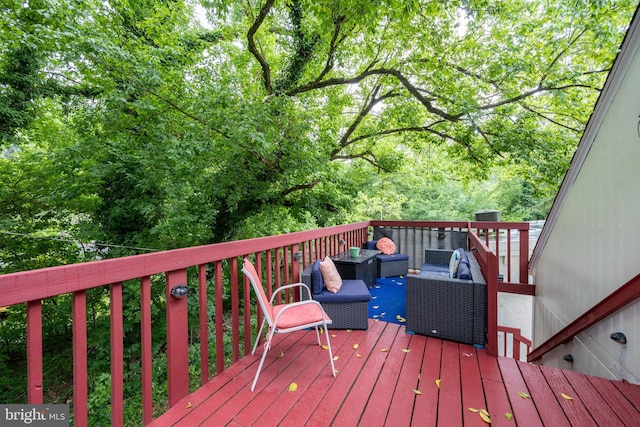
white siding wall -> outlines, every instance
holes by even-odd
[[[640,272],[640,137],[637,129],[640,112],[640,56],[637,52],[606,114],[602,125],[583,165],[564,203],[534,271],[534,278],[537,289],[534,311],[534,348]],[[543,359],[544,364],[567,368],[569,364],[561,359],[564,354],[571,353],[575,360],[573,368],[580,371],[610,378],[624,378],[631,382],[640,383],[640,302],[637,302],[598,325],[584,332],[571,343],[556,350]],[[609,334],[619,331],[625,333],[628,339],[626,348],[610,339]]]

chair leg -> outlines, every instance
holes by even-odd
[[[333,359],[332,350],[330,342],[330,339],[326,324],[325,323],[324,328],[327,344],[331,367],[333,376],[336,377],[336,372]],[[316,333],[317,331],[317,326],[316,328]]]
[[[253,355],[255,352],[261,337],[261,334],[264,327],[265,323],[266,320],[263,318],[260,328],[256,337],[256,338],[251,354]]]
[[[270,328],[265,345],[264,344],[263,354],[259,363],[259,365],[251,387],[251,391],[253,392],[255,388],[256,384],[265,360],[267,354],[270,348],[272,338],[275,332],[275,328]]]
[[[318,345],[322,346],[321,342],[319,330],[317,325],[315,328],[315,330],[318,343]],[[327,332],[325,329],[325,333]]]

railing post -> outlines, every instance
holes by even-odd
[[[173,406],[182,398],[186,396],[189,392],[188,353],[188,324],[187,301],[186,297],[181,298],[172,295],[171,290],[178,285],[186,285],[187,281],[186,269],[172,271],[167,273],[166,299],[167,313],[167,347],[168,369],[168,391],[169,407]]]
[[[529,232],[528,228],[523,230],[519,230],[520,247],[519,262],[520,262],[519,269],[519,279],[521,284],[528,284],[529,245]]]
[[[497,289],[498,267],[498,259],[496,255],[490,252],[487,255],[487,299],[487,330],[488,334],[487,351],[490,356],[498,356],[497,346],[498,320],[497,311],[498,313]]]

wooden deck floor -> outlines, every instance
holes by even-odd
[[[250,388],[260,354],[246,357],[180,402],[151,425],[156,426],[357,426],[486,426],[477,410],[487,409],[493,426],[630,426],[640,425],[640,386],[519,362],[512,359],[489,357],[483,349],[422,336],[406,334],[404,326],[370,320],[369,331],[330,330],[338,377],[331,376],[327,352],[318,346],[313,332],[300,332],[279,336],[265,362],[265,366],[253,394]],[[289,392],[290,383],[297,383],[297,391]]]

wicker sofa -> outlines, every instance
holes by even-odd
[[[332,324],[328,327],[332,329],[368,329],[368,304],[371,298],[369,290],[367,286],[363,280],[343,279],[343,283],[339,292],[334,294],[328,291],[324,288],[324,284],[318,283],[321,279],[321,275],[313,271],[316,263],[307,265],[302,274],[302,282],[306,284],[313,293],[312,298],[320,303],[325,311],[332,320]]]
[[[440,250],[426,249],[425,254],[425,261],[419,274],[407,274],[406,303],[406,331],[484,347],[486,340],[487,297],[486,283],[476,260],[472,253],[468,253],[471,280],[451,278],[443,271],[448,271],[453,250]]]

